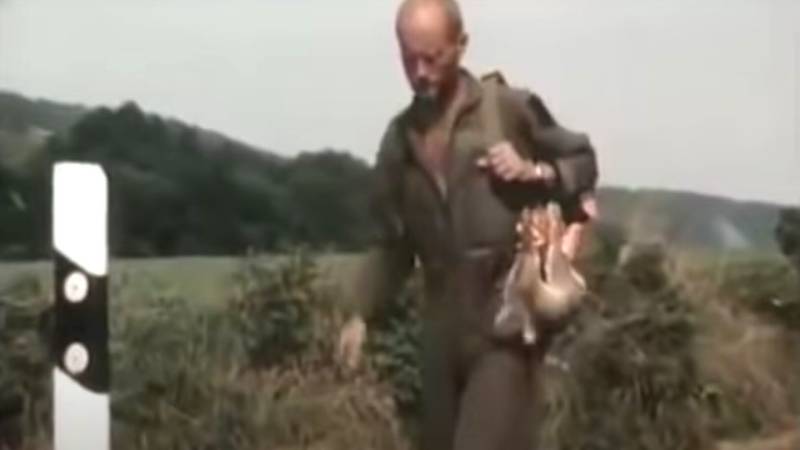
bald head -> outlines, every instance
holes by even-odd
[[[461,60],[467,41],[460,9],[454,0],[404,0],[397,13],[396,26],[397,36],[401,51],[405,73],[417,97],[426,100],[441,100],[450,94],[457,83]]]
[[[446,32],[452,40],[458,39],[464,30],[463,20],[459,6],[454,0],[404,0],[398,10],[396,21],[397,33],[409,32],[416,28],[438,28]]]

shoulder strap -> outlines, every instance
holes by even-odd
[[[505,140],[501,121],[501,117],[499,103],[499,97],[498,90],[501,85],[507,85],[503,76],[499,71],[494,71],[482,76],[481,81],[483,96],[480,107],[484,132],[486,134],[487,142],[490,146]]]

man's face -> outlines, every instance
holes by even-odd
[[[398,37],[403,65],[406,76],[417,98],[427,102],[433,102],[441,98],[446,88],[452,85],[457,78],[465,39],[455,36],[446,23],[417,21],[405,24],[398,29]]]

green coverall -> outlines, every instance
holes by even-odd
[[[538,96],[528,91],[501,85],[495,98],[503,135],[524,158],[551,163],[557,171],[557,187],[548,189],[537,184],[501,181],[475,165],[477,159],[485,154],[489,145],[482,101],[487,101],[482,82],[462,68],[461,74],[466,86],[466,100],[462,103],[450,134],[450,146],[444,186],[437,184],[420,160],[414,124],[415,107],[414,102],[392,119],[382,139],[373,172],[372,207],[381,232],[369,254],[361,290],[361,314],[369,322],[400,290],[413,269],[415,257],[419,259],[424,273],[425,299],[423,310],[423,396],[422,449],[427,450],[518,450],[534,448],[535,373],[547,346],[547,337],[532,349],[522,345],[521,338],[514,341],[497,339],[491,332],[491,323],[499,305],[499,286],[513,259],[516,223],[522,207],[552,199],[561,202],[567,223],[589,219],[580,209],[579,196],[596,188],[597,168],[595,152],[586,136],[563,129],[554,120]]]

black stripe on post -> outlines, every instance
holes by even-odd
[[[93,275],[56,250],[55,255],[55,299],[54,362],[62,371],[88,390],[98,393],[108,393],[110,388],[110,358],[108,344],[108,321],[107,276],[97,276]]]

